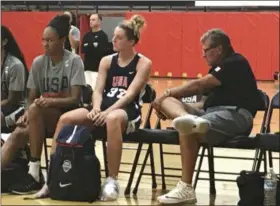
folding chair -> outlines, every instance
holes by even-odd
[[[233,182],[236,180],[222,179],[215,179],[215,173],[231,175],[238,175],[238,173],[220,172],[215,172],[214,169],[214,158],[240,159],[245,160],[254,160],[253,167],[253,169],[257,161],[258,153],[257,140],[256,135],[254,136],[250,135],[252,136],[238,136],[231,139],[220,145],[214,147],[217,148],[240,149],[252,150],[257,149],[256,151],[255,158],[236,157],[214,156],[214,148],[206,144],[202,144],[202,148],[204,148],[200,157],[199,163],[196,175],[194,181],[194,188],[195,188],[199,179],[204,180],[209,180],[210,182],[210,194],[215,195],[216,193],[215,185],[215,181],[229,181]],[[261,133],[265,131],[266,129],[266,119],[268,111],[269,103],[269,99],[268,95],[263,92],[264,91],[259,90],[261,96],[263,100],[263,104],[262,107],[258,108],[258,112],[259,111],[265,112],[264,113],[262,120],[262,125],[260,129]],[[207,178],[199,178],[199,175],[202,170],[201,169],[202,161],[205,155],[205,150],[209,151],[208,152],[209,177],[209,179]],[[266,166],[266,161],[264,158],[264,160]]]
[[[280,154],[280,135],[279,130],[277,133],[273,134],[271,132],[271,121],[274,109],[278,109],[280,112],[280,99],[279,90],[273,97],[270,104],[267,116],[266,127],[266,131],[257,135],[259,139],[261,152],[259,154],[258,164],[257,171],[260,167],[262,158],[266,158],[266,152],[268,152],[269,167],[272,168],[273,166],[273,159],[278,159],[279,161],[279,173],[280,171],[280,158],[273,158],[272,153],[272,151],[277,152]]]
[[[200,149],[201,153],[197,156],[200,157],[193,185],[195,189],[197,184],[198,179],[210,180],[210,194],[216,194],[215,184],[214,169],[214,155],[213,148],[206,144],[202,144]],[[166,189],[165,178],[165,169],[172,170],[180,170],[177,168],[169,168],[171,167],[166,168],[164,165],[164,154],[180,155],[179,153],[169,152],[163,152],[163,144],[178,145],[179,143],[178,134],[176,131],[168,129],[166,130],[161,130],[161,124],[159,118],[153,132],[154,133],[148,141],[155,143],[159,143],[160,149],[161,172],[162,182],[162,190]],[[254,138],[244,137],[239,136],[232,139],[219,147],[239,149],[251,149],[251,150],[256,148],[255,140]],[[263,107],[259,108],[259,111],[264,111],[264,115],[263,117],[261,131],[265,131],[265,122],[267,114],[269,103],[269,97],[264,93],[260,90],[260,95],[262,96],[264,104]],[[209,179],[203,178],[199,178],[200,171],[202,172],[201,168],[203,159],[205,155],[207,149],[208,153]],[[245,159],[256,160],[257,155],[255,158],[238,158],[241,159]],[[141,177],[142,173],[140,172],[139,177],[137,182],[140,182]],[[145,164],[143,163],[141,171],[143,171]],[[236,174],[237,176],[237,173],[223,173],[226,174],[231,174],[229,175]],[[178,177],[175,175],[168,175],[171,177]],[[219,180],[224,182],[224,179]],[[229,157],[233,159],[235,157]]]

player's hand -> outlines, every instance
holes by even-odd
[[[28,123],[28,112],[27,111],[20,117],[19,118],[16,123],[17,126],[26,126]]]
[[[38,106],[44,108],[50,107],[52,102],[53,101],[49,98],[45,98],[41,96],[41,97],[34,100],[34,103]]]
[[[94,126],[99,127],[104,126],[106,122],[106,119],[109,113],[108,111],[105,111],[98,113],[93,119],[92,121],[94,122]]]
[[[93,119],[97,114],[101,112],[102,111],[98,108],[94,108],[87,114],[87,118],[91,120],[93,120]]]
[[[167,97],[163,96],[161,97],[160,97],[156,99],[152,102],[152,106],[156,111],[156,112],[160,113],[161,109],[161,105],[162,101]]]

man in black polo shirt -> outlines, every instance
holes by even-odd
[[[159,97],[154,101],[153,105],[159,117],[173,119],[172,125],[179,132],[182,166],[182,177],[175,188],[165,195],[158,197],[158,202],[168,204],[185,202],[192,203],[196,202],[196,196],[191,184],[199,147],[199,142],[203,141],[213,146],[237,135],[246,135],[250,133],[253,123],[253,119],[262,100],[258,90],[256,80],[249,63],[246,58],[239,54],[234,52],[229,37],[221,29],[213,29],[208,31],[201,37],[201,41],[203,50],[203,55],[210,67],[209,73],[205,76],[199,79],[190,81],[186,84],[182,86],[166,90],[163,96]],[[189,97],[198,94],[207,94],[207,98],[203,102],[194,104],[184,104],[178,100],[184,97]]]
[[[90,31],[84,35],[82,43],[82,51],[85,55],[84,62],[85,71],[89,71],[98,72],[98,69],[100,61],[106,54],[109,45],[108,41],[108,37],[106,33],[101,29],[102,16],[99,14],[92,14],[90,17],[90,25],[91,31]]]

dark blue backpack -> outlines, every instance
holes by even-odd
[[[51,162],[48,182],[50,193],[50,197],[55,200],[82,201],[93,202],[99,198],[101,187],[101,178],[100,163],[95,153],[94,143],[90,132],[85,126],[66,125],[58,135],[56,153],[51,158]]]

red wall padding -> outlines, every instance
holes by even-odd
[[[153,73],[158,72],[160,76],[167,76],[168,72],[172,72],[172,77],[181,77],[184,72],[191,78],[196,78],[199,73],[206,74],[209,69],[202,57],[202,51],[200,41],[201,35],[210,28],[220,28],[229,34],[236,52],[243,54],[249,61],[258,80],[272,80],[274,72],[279,70],[279,13],[273,12],[213,12],[209,13],[201,12],[188,13],[144,12],[137,13],[143,15],[147,22],[146,28],[143,32],[140,43],[137,47],[138,51],[152,59],[153,63]],[[135,14],[130,12],[125,15],[128,18]]]
[[[89,20],[89,16],[87,15],[81,15],[79,19],[80,23],[79,22],[80,26],[79,28],[80,30],[81,34],[81,38],[80,45],[82,42],[82,40],[85,34],[89,31],[90,31]],[[84,56],[81,52],[81,50],[82,46],[78,47],[80,48],[80,53],[82,57]]]
[[[37,56],[43,53],[42,39],[42,35],[45,28],[48,23],[54,16],[58,14],[57,12],[2,12],[2,25],[6,26],[11,30],[19,45],[21,49],[24,54],[26,62],[30,70],[33,59]]]
[[[208,68],[202,56],[201,46],[199,40],[201,35],[209,28],[221,28],[227,32],[230,36],[234,47],[236,51],[241,53],[248,58],[258,80],[272,80],[273,73],[279,70],[279,13],[273,12],[235,12],[216,12],[207,13],[203,12],[190,12],[186,13],[176,12],[137,12],[145,17],[147,24],[146,28],[142,34],[141,40],[137,46],[138,51],[152,59],[153,63],[153,75],[158,71],[159,76],[166,76],[171,73],[173,77],[182,77],[182,73],[187,73],[187,77],[194,78],[200,73],[206,75]],[[41,41],[43,31],[48,22],[58,13],[56,12],[2,12],[2,24],[10,28],[24,53],[29,68],[32,62],[35,57],[43,52]],[[80,16],[80,22],[81,38],[88,29],[88,17]],[[128,18],[135,13],[126,13],[126,17]]]

